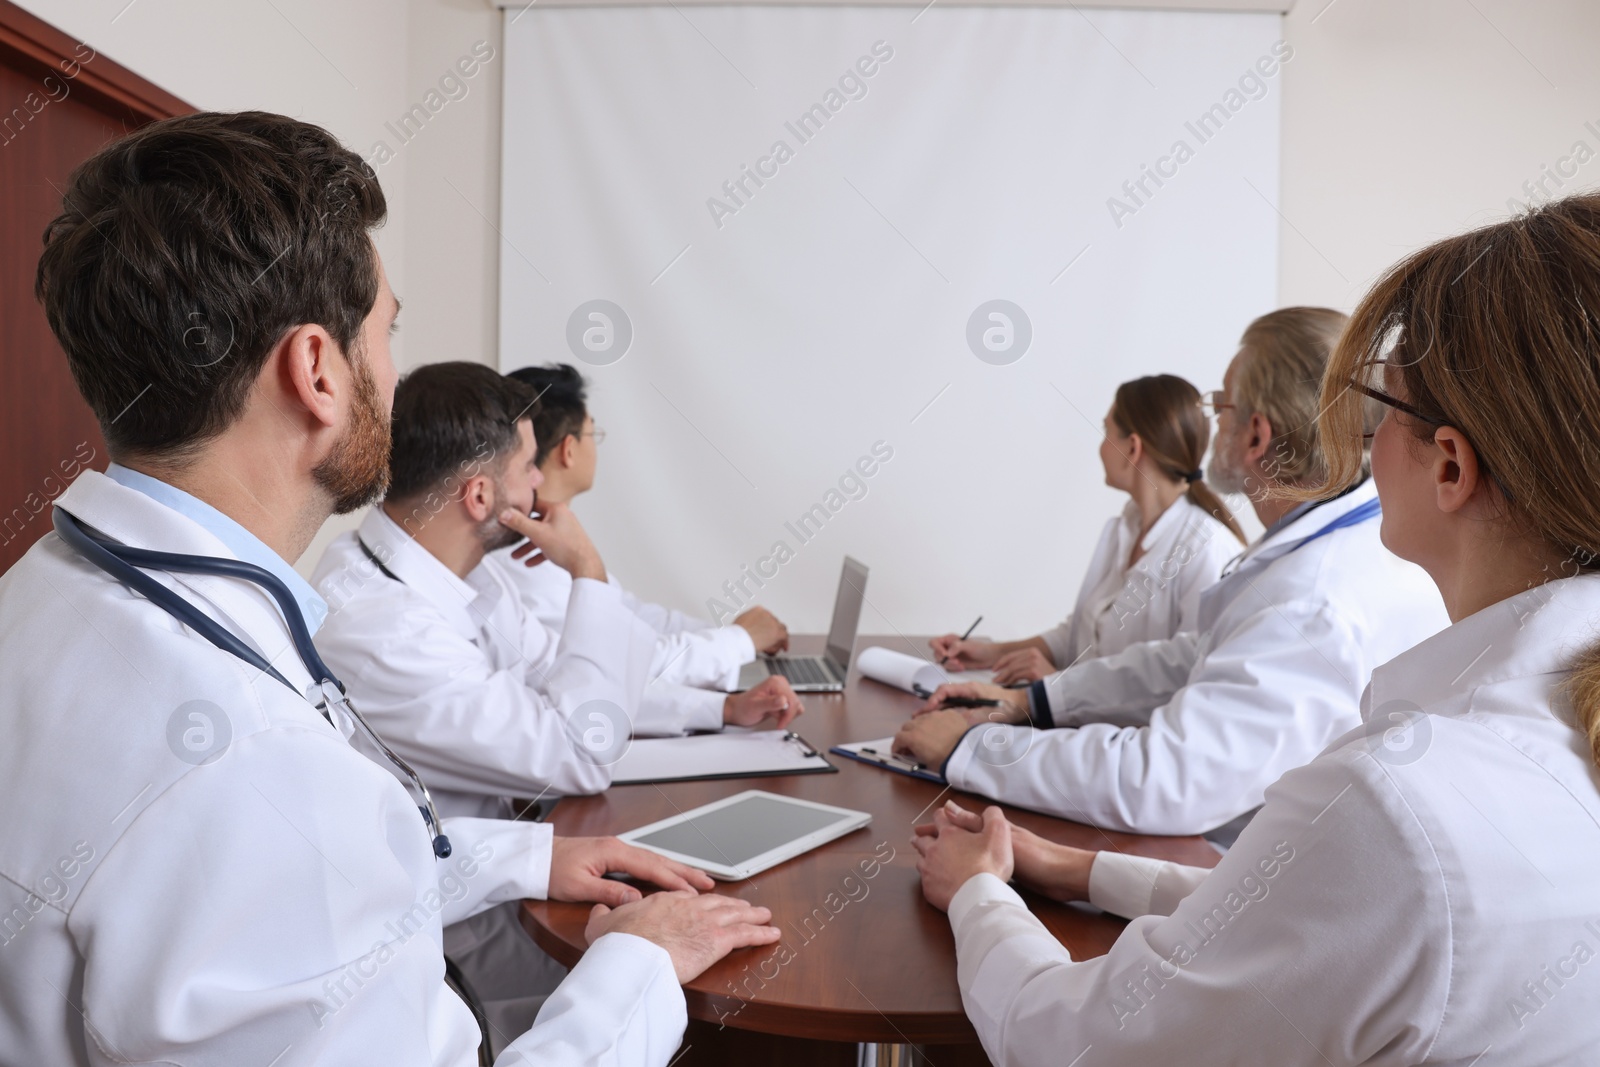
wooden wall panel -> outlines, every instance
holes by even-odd
[[[5,0],[0,0],[0,572],[9,567],[50,527],[50,503],[83,468],[104,469],[108,459],[95,420],[77,392],[63,355],[32,292],[44,225],[59,212],[61,191],[72,169],[109,140],[148,121],[193,110],[190,106]]]

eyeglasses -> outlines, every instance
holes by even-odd
[[[1233,409],[1238,406],[1226,400],[1227,393],[1223,390],[1214,390],[1201,395],[1201,409],[1209,416],[1214,416],[1224,410]]]
[[[1444,421],[1427,415],[1410,403],[1401,400],[1377,386],[1352,378],[1348,386],[1386,406],[1402,412],[1426,425],[1437,428],[1446,425]],[[1384,362],[1378,361],[1368,365],[1367,372],[1381,374]],[[1365,440],[1371,440],[1374,436],[1374,432],[1365,432],[1363,436]]]
[[[606,437],[606,430],[596,427],[589,430],[581,432],[580,436],[591,436],[597,444],[603,443]]]
[[[1437,429],[1450,424],[1445,421],[1425,414],[1415,406],[1396,397],[1381,388],[1352,378],[1348,386],[1386,406],[1402,412],[1424,424]],[[1512,502],[1513,496],[1479,453],[1477,461],[1480,472],[1487,475],[1507,503]],[[1385,362],[1380,360],[1367,365],[1367,373],[1382,373]],[[1371,442],[1376,432],[1363,432],[1363,440]]]

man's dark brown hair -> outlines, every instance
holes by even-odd
[[[533,389],[538,398],[533,414],[533,427],[537,442],[536,464],[542,466],[547,456],[570,436],[580,435],[588,415],[586,404],[586,383],[580,372],[570,365],[553,363],[545,366],[530,366],[511,371],[506,375]]]
[[[432,490],[458,491],[458,483],[481,473],[497,477],[520,442],[518,422],[531,419],[538,395],[525,385],[482,364],[464,362],[423,364],[400,380],[395,392],[393,408],[393,434],[387,500],[403,502],[413,500]]]
[[[376,176],[361,158],[320,127],[266,112],[198,113],[152,123],[106,146],[74,171],[63,194],[62,213],[46,227],[35,291],[113,455],[179,456],[224,430],[238,417],[269,353],[286,332],[305,323],[319,324],[350,357],[378,294],[378,262],[369,234],[386,216],[386,202]]]

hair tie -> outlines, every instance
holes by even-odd
[[[1203,481],[1204,472],[1200,469],[1196,469],[1185,474],[1184,476],[1187,482],[1192,483]]]

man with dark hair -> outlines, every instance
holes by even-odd
[[[473,1015],[444,982],[442,927],[524,895],[602,901],[590,922],[592,946],[537,1025],[512,1046],[526,1060],[666,1062],[679,1043],[686,1013],[678,985],[738,945],[776,941],[764,910],[691,889],[711,887],[706,877],[604,839],[552,839],[548,826],[473,818],[432,819],[433,805],[410,769],[349,743],[369,733],[310,643],[327,606],[290,567],[328,516],[372,501],[386,484],[393,371],[388,339],[399,308],[369,234],[385,216],[384,196],[372,171],[324,130],[280,115],[196,114],[151,124],[105,147],[72,175],[45,239],[36,292],[112,451],[108,473],[84,472],[56,502],[55,528],[0,579],[0,723],[0,808],[26,814],[0,823],[0,1061],[33,1064],[131,1063],[471,1065],[480,1039]],[[550,560],[578,565],[585,542],[556,520],[521,524]],[[638,892],[600,877],[619,868],[681,890],[630,903]]]
[[[312,579],[333,608],[319,635],[319,649],[388,743],[437,786],[436,799],[444,814],[511,818],[510,797],[587,794],[603,790],[630,736],[756,724],[771,716],[786,728],[802,706],[784,678],[772,678],[746,693],[730,695],[646,680],[656,634],[627,610],[577,519],[564,504],[539,501],[540,521],[528,520],[541,482],[533,424],[537,393],[481,363],[425,364],[402,379],[395,392],[389,495],[355,530],[332,542]],[[497,1029],[511,1036],[527,1028],[562,973],[522,930],[514,901],[445,930],[445,947],[482,998]],[[487,553],[520,542],[524,526],[562,530],[561,551],[543,556],[546,568],[568,574],[572,593],[562,638],[527,613],[500,568],[482,563]]]
[[[623,603],[659,634],[651,671],[660,681],[728,690],[736,687],[741,665],[752,661],[758,653],[775,653],[788,648],[788,629],[764,607],[752,607],[724,626],[641,599],[623,590]],[[598,444],[603,436],[587,409],[584,378],[575,368],[566,364],[519,368],[508,376],[528,385],[540,398],[534,413],[534,430],[540,443],[536,459],[543,476],[540,501],[565,504],[594,486]],[[570,576],[556,568],[542,567],[530,544],[491,557],[510,576],[527,610],[556,632],[561,632],[573,586]]]

